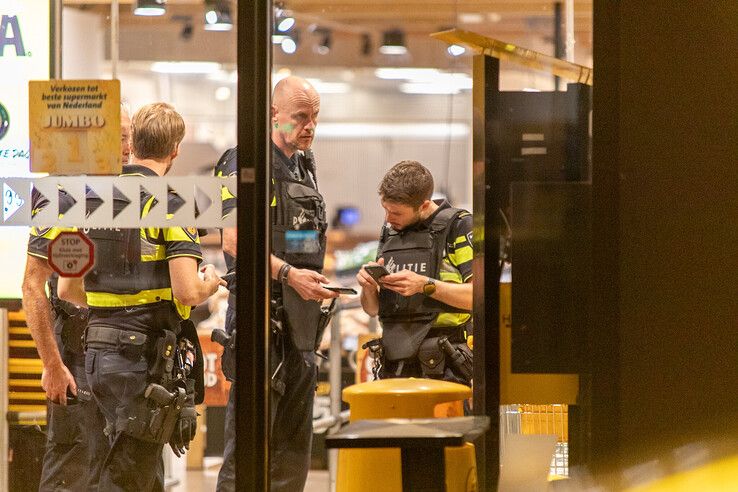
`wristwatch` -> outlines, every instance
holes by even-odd
[[[423,294],[427,296],[431,296],[435,293],[436,289],[436,285],[435,280],[429,277],[426,282],[423,286]]]

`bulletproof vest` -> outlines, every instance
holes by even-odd
[[[275,256],[298,268],[307,268],[320,271],[323,267],[325,254],[327,221],[325,201],[318,190],[314,164],[310,152],[307,157],[301,156],[301,168],[306,172],[299,179],[294,176],[284,161],[285,157],[274,152],[273,186],[276,205],[272,210],[272,246]]]
[[[145,290],[166,288],[170,286],[168,267],[167,262],[141,262],[141,228],[96,228],[84,231],[95,244],[95,255],[98,259],[93,269],[85,276],[85,289],[89,292],[104,292],[112,294],[132,294]],[[130,200],[114,189],[113,204],[114,215],[130,204]],[[88,190],[87,199],[88,208],[94,208],[95,202],[101,199]],[[141,191],[141,203],[143,207],[151,197],[148,193]]]
[[[438,210],[430,222],[402,231],[396,231],[384,226],[378,250],[378,257],[384,258],[384,265],[391,273],[406,269],[432,279],[439,279],[449,228],[464,210],[449,207]],[[379,320],[401,320],[410,321],[414,319],[423,320],[434,319],[438,313],[450,313],[469,312],[438,301],[421,293],[406,297],[388,289],[380,289],[379,298]]]

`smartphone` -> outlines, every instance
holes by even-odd
[[[375,281],[378,281],[382,277],[390,274],[388,270],[382,265],[368,265],[363,268],[372,276]]]
[[[336,292],[340,294],[351,295],[357,295],[358,293],[355,289],[335,286],[325,286],[324,288],[331,291]]]

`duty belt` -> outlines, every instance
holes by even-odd
[[[115,345],[145,345],[148,339],[147,335],[137,331],[121,329],[117,328],[100,326],[88,326],[86,333],[85,340],[86,344],[93,343],[101,343]]]

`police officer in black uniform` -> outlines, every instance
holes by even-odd
[[[312,414],[317,375],[314,352],[326,320],[320,305],[323,300],[336,298],[338,294],[322,288],[328,281],[321,273],[324,262],[327,225],[324,200],[318,189],[316,168],[311,150],[320,104],[319,95],[305,79],[292,76],[280,81],[275,87],[272,100],[272,162],[273,198],[271,204],[272,238],[273,253],[271,257],[272,294],[271,379],[271,459],[270,478],[272,491],[301,491],[304,487],[309,467],[312,438]],[[225,456],[218,482],[218,491],[233,490],[234,397],[232,391],[229,401],[231,412],[227,411]],[[224,233],[224,250],[228,249],[230,230]],[[223,174],[232,174],[235,169],[235,153],[231,169]]]
[[[356,277],[362,288],[361,300],[364,310],[371,315],[378,315],[383,329],[381,348],[378,352],[381,369],[377,375],[381,378],[398,377],[425,377],[471,384],[471,352],[466,344],[467,334],[471,332],[472,286],[472,215],[465,211],[451,207],[447,201],[437,203],[431,200],[433,192],[433,177],[427,169],[416,161],[402,161],[389,170],[380,184],[379,193],[386,216],[386,224],[382,230],[376,261],[363,266]],[[383,265],[390,275],[371,274],[366,267]]]
[[[39,491],[67,490],[72,491],[97,490],[101,466],[109,447],[107,438],[104,434],[105,420],[91,394],[86,380],[82,337],[87,321],[87,311],[57,297],[57,276],[48,265],[48,245],[63,230],[57,227],[49,228],[31,227],[27,252],[28,256],[23,286],[23,303],[28,325],[44,366],[42,384],[49,400],[47,418],[47,448],[44,458]],[[130,120],[126,107],[121,107],[121,147],[123,164],[127,164],[130,153]],[[76,202],[63,190],[59,190],[59,212],[63,215]],[[32,196],[32,207],[34,214],[48,205],[48,200],[34,189]],[[47,301],[44,285],[48,280],[50,297]]]
[[[181,454],[194,436],[196,421],[195,405],[202,397],[202,378],[197,392],[197,375],[202,373],[201,353],[195,329],[189,319],[190,307],[203,302],[223,284],[211,265],[202,268],[203,278],[198,277],[198,265],[202,259],[197,228],[191,227],[146,228],[137,229],[92,229],[88,234],[95,243],[99,261],[84,281],[84,292],[79,284],[66,279],[60,280],[59,295],[73,302],[85,302],[91,308],[86,338],[86,374],[94,396],[105,416],[111,444],[100,479],[100,491],[140,491],[163,490],[162,447],[168,442],[177,455]],[[170,169],[184,134],[184,121],[172,107],[162,102],[142,107],[133,118],[132,143],[136,164],[125,167],[122,176],[162,176]],[[152,207],[162,205],[142,189],[140,215],[145,216]],[[179,208],[183,200],[171,191],[166,206],[170,210]],[[127,200],[122,194],[114,193],[114,212],[125,208]],[[88,202],[95,204],[95,195],[88,192]]]

